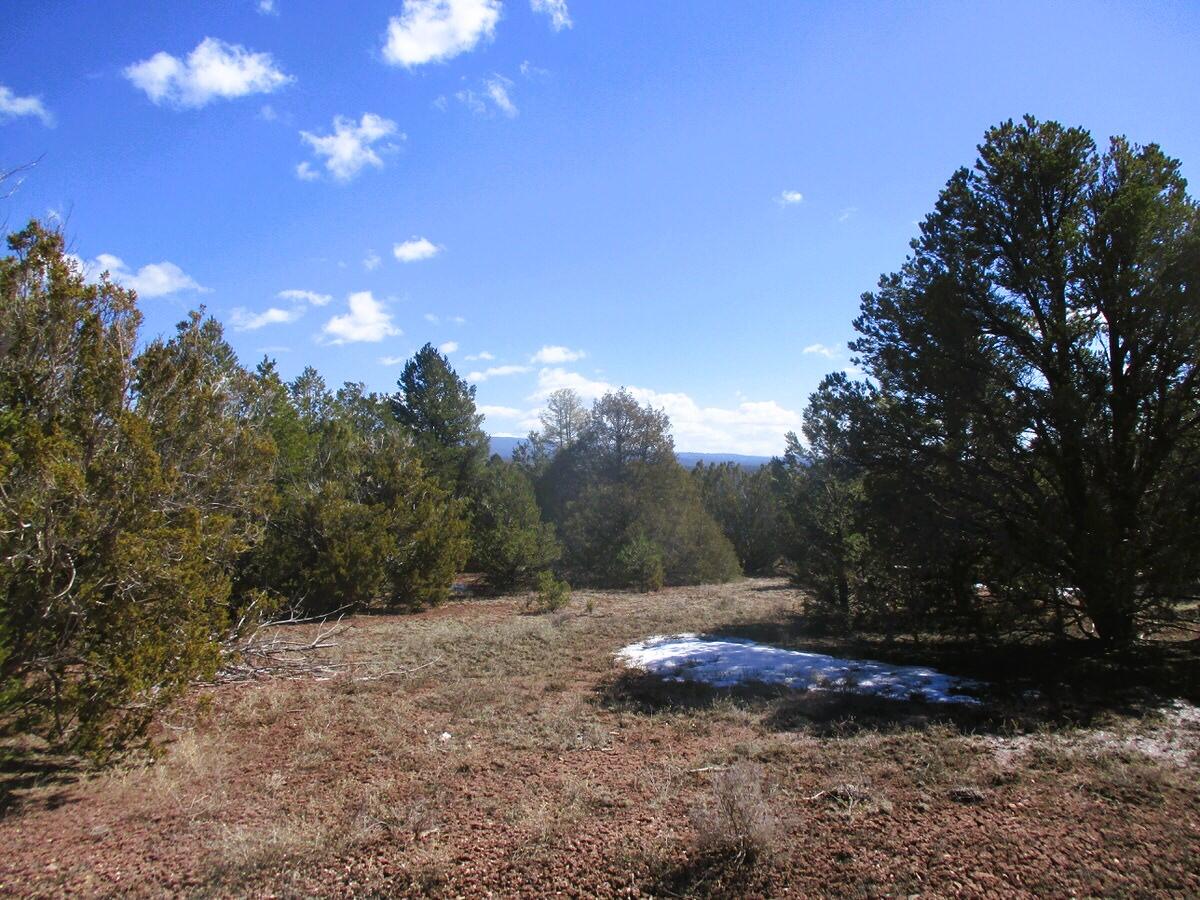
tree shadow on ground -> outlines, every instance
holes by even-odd
[[[67,803],[66,789],[82,777],[82,768],[78,762],[40,750],[4,748],[0,752],[0,818],[35,805],[52,810]]]
[[[1178,698],[1200,701],[1200,640],[1148,643],[1119,654],[1103,653],[1091,642],[991,644],[949,639],[902,640],[891,636],[812,634],[801,616],[779,621],[743,622],[712,630],[708,636],[747,639],[777,647],[905,665],[920,665],[983,682],[979,705],[888,699],[836,688],[806,690],[752,682],[721,689],[700,682],[670,680],[638,670],[623,671],[598,686],[598,701],[603,707],[646,713],[705,710],[732,703],[761,715],[764,726],[773,730],[843,736],[865,730],[888,732],[948,725],[964,733],[1009,734],[1043,729],[1081,727],[1113,715],[1140,717],[1153,714]]]
[[[738,898],[749,896],[767,896],[770,889],[770,879],[765,868],[737,854],[727,853],[698,853],[680,860],[675,854],[653,862],[643,887],[650,896],[679,897]]]

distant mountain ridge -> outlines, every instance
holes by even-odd
[[[676,452],[677,460],[685,467],[692,468],[699,462],[709,465],[729,462],[745,468],[756,468],[769,462],[771,457],[723,453]],[[517,444],[525,439],[505,436],[489,436],[491,454],[497,454],[506,459],[510,459]]]

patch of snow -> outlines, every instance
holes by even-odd
[[[1200,752],[1200,708],[1182,700],[1176,700],[1162,710],[1162,721],[1131,723],[1129,729],[1080,729],[1055,734],[984,737],[984,742],[991,750],[998,764],[1008,766],[1037,746],[1074,753],[1093,754],[1113,751],[1139,754],[1155,760],[1183,767],[1191,767]]]
[[[629,668],[639,668],[668,680],[704,682],[717,687],[728,687],[744,682],[780,684],[802,690],[834,690],[901,700],[923,700],[928,702],[978,704],[980,700],[960,691],[981,687],[979,682],[948,675],[926,667],[900,666],[875,661],[833,657],[829,655],[782,649],[743,639],[698,636],[694,633],[668,636],[658,635],[627,646],[617,652],[617,657]]]

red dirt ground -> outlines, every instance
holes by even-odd
[[[455,896],[937,896],[1200,895],[1200,793],[1195,764],[1200,720],[1187,704],[1148,714],[1113,711],[1084,727],[980,717],[954,720],[916,704],[860,704],[852,698],[668,686],[619,671],[611,654],[626,642],[659,632],[789,627],[804,598],[779,581],[751,580],[735,586],[671,589],[652,596],[578,591],[568,611],[550,616],[521,615],[518,598],[457,602],[413,617],[356,616],[325,661],[346,666],[337,677],[203,686],[162,722],[162,758],[64,782],[48,772],[37,785],[20,785],[0,823],[0,891],[8,895]],[[720,774],[735,766],[757,782],[770,832],[752,857],[702,849],[695,836],[719,795]]]

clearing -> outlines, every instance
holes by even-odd
[[[162,755],[97,774],[38,769],[28,760],[6,774],[1,833],[0,892],[24,895],[483,895],[893,895],[1200,894],[1200,792],[1195,755],[1200,742],[1194,641],[1165,644],[1121,666],[1080,654],[1018,648],[989,654],[943,642],[840,641],[813,635],[803,617],[805,595],[778,579],[750,579],[734,585],[668,589],[653,595],[578,590],[566,610],[543,616],[523,615],[520,596],[455,602],[416,616],[354,616],[321,660],[325,675],[202,686],[161,721]],[[735,685],[730,664],[759,674]],[[941,702],[964,691],[982,703]],[[724,647],[705,646],[696,635],[718,636]],[[793,667],[763,667],[763,653]]]

